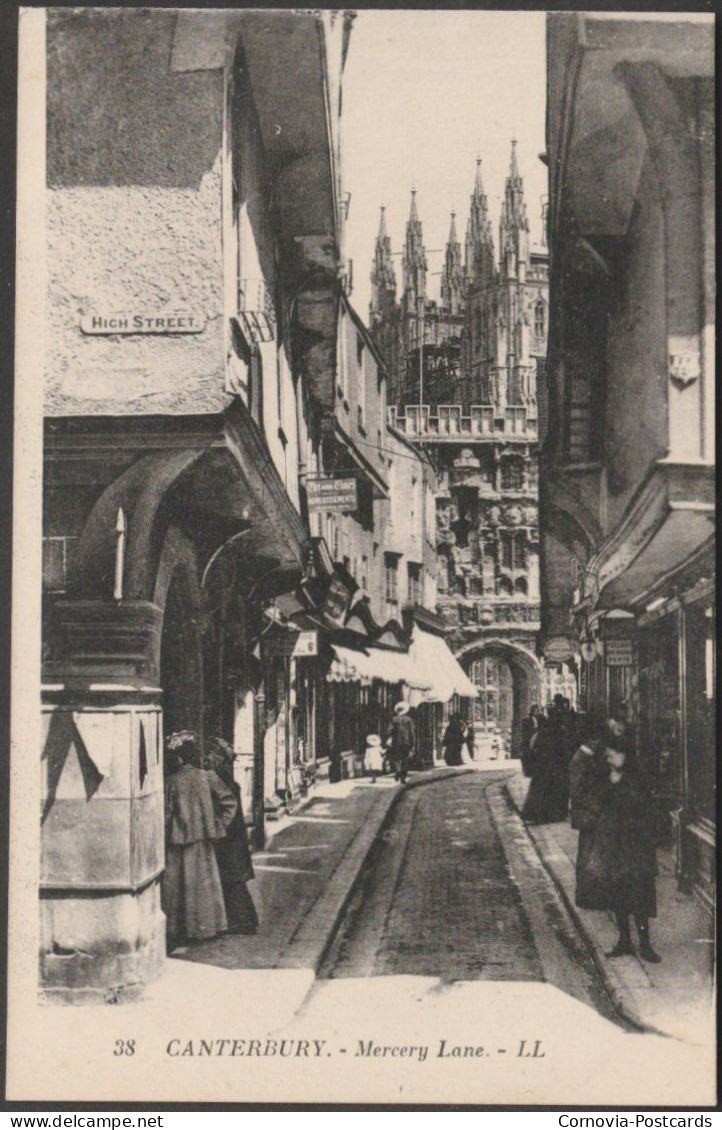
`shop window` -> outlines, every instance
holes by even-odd
[[[695,815],[714,821],[715,811],[715,720],[716,714],[715,631],[714,608],[709,602],[702,601],[689,605],[685,611],[685,640],[687,719],[686,749],[690,799]]]

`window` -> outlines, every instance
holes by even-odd
[[[346,324],[345,317],[341,316],[339,324],[338,343],[338,390],[341,397],[346,400],[348,399],[347,347]]]
[[[469,596],[478,596],[483,594],[483,585],[481,577],[469,577]]]
[[[361,560],[361,569],[360,584],[362,589],[367,592],[368,590],[368,558],[366,555],[362,555]]]
[[[502,532],[501,537],[501,563],[504,568],[512,570],[524,569],[526,556],[525,535],[520,531],[514,532]]]
[[[524,469],[522,460],[516,457],[512,457],[503,460],[501,464],[501,484],[502,490],[517,491],[521,491],[523,488]]]
[[[385,597],[388,608],[388,614],[391,615],[396,611],[398,604],[398,555],[386,553],[384,558],[385,580]]]
[[[365,356],[364,343],[360,335],[357,333],[356,342],[357,372],[357,418],[359,428],[364,429],[365,411],[366,385]]]
[[[534,333],[536,337],[541,338],[545,336],[546,326],[546,313],[544,301],[539,300],[534,307]]]
[[[66,588],[70,550],[77,537],[49,536],[43,538],[43,589],[47,592],[65,592]]]
[[[407,567],[408,577],[408,599],[410,603],[419,604],[423,604],[422,593],[422,586],[421,565],[409,563]]]

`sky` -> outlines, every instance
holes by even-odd
[[[412,186],[416,188],[430,272],[429,297],[438,297],[443,254],[428,253],[446,246],[452,209],[457,211],[457,231],[462,248],[478,156],[482,157],[482,177],[488,198],[497,253],[500,207],[509,166],[511,138],[515,136],[533,244],[541,238],[541,198],[547,194],[547,170],[538,157],[545,149],[545,16],[543,12],[361,10],[354,22],[343,80],[342,171],[344,190],[352,194],[346,232],[346,256],[353,260],[353,304],[364,321],[368,320],[371,266],[381,207],[384,203],[393,252],[402,251]],[[394,256],[399,289],[401,282],[401,255]]]

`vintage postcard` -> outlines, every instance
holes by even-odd
[[[91,6],[23,9],[19,23],[18,284],[7,1099],[41,1101],[709,1106],[714,1103],[715,710],[714,461],[715,80],[712,18],[702,13],[270,9]]]

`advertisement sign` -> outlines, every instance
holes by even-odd
[[[351,594],[344,584],[336,578],[332,578],[325,595],[322,608],[325,615],[337,622],[343,622],[345,616],[350,604]]]
[[[327,478],[307,479],[306,485],[309,513],[354,511],[358,508],[357,480],[353,478],[333,479]]]
[[[634,647],[632,639],[612,639],[604,641],[606,665],[609,667],[621,667],[632,666],[634,662]]]
[[[304,658],[316,656],[318,652],[318,633],[314,629],[295,633],[287,632],[281,635],[265,638],[264,643],[264,651],[267,656],[284,656],[296,658]]]

